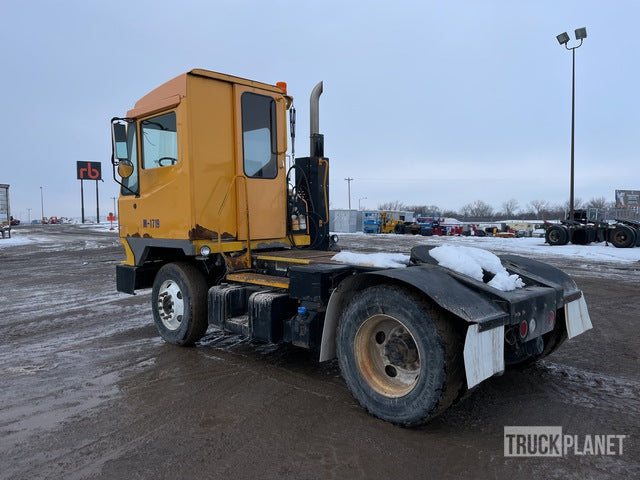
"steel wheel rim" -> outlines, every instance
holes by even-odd
[[[159,289],[157,305],[157,310],[163,325],[169,330],[177,330],[181,325],[184,313],[184,303],[182,291],[176,282],[172,280],[165,280],[161,285]]]
[[[619,243],[625,243],[628,239],[628,237],[627,232],[623,231],[619,231],[614,234],[614,240],[618,242]]]
[[[560,232],[554,229],[549,232],[549,239],[553,242],[559,242],[560,238]]]
[[[354,343],[355,359],[359,370],[366,383],[377,392],[387,397],[396,398],[406,395],[414,389],[418,381],[421,370],[420,352],[413,336],[403,323],[391,316],[383,314],[378,314],[370,317],[364,321],[355,334]]]

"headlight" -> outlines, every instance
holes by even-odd
[[[203,245],[200,249],[200,255],[206,257],[210,255],[211,254],[211,250],[209,246],[205,245]]]

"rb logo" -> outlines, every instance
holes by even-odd
[[[101,162],[89,162],[77,161],[77,179],[84,180],[101,180]]]

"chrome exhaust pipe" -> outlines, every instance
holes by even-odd
[[[324,156],[323,147],[323,136],[319,132],[319,98],[323,91],[323,83],[321,80],[312,90],[310,98],[310,157],[320,157]]]

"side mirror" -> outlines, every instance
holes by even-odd
[[[115,121],[112,125],[112,129],[113,149],[115,157],[119,160],[129,160],[127,145],[127,135],[126,126],[121,123],[115,123]],[[125,176],[121,175],[123,178],[127,178]]]
[[[117,169],[118,175],[122,178],[127,178],[131,176],[134,171],[134,167],[131,161],[127,159],[120,159],[118,163]]]

